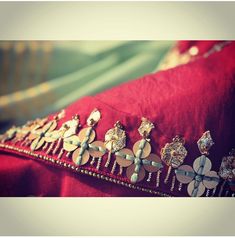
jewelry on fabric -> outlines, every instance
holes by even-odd
[[[161,158],[164,163],[168,166],[169,166],[168,169],[167,174],[165,178],[164,183],[167,184],[171,173],[172,168],[178,168],[184,161],[187,155],[187,151],[185,147],[184,146],[185,142],[184,139],[179,136],[176,136],[172,141],[171,143],[166,143],[166,145],[161,150]]]
[[[132,182],[130,183],[135,183],[140,181],[144,179],[145,175],[145,171],[152,173],[156,172],[163,167],[162,166],[160,158],[156,155],[151,153],[151,146],[149,142],[150,141],[149,136],[151,131],[154,127],[153,123],[146,118],[142,118],[141,124],[138,130],[140,135],[142,136],[142,139],[136,142],[133,147],[133,152],[129,149],[125,148],[120,150],[115,153],[116,157],[116,162],[122,167],[126,167],[126,174],[127,178]]]
[[[124,130],[121,128],[123,128],[120,122],[118,121],[117,121],[114,126],[114,128],[108,130],[105,135],[105,146],[108,151],[109,151],[107,160],[105,165],[106,169],[109,165],[111,160],[111,158],[112,153],[114,153],[122,149],[126,146],[126,134]],[[116,162],[115,160],[113,167],[112,172],[114,172],[116,166]]]
[[[209,158],[204,155],[209,155],[209,150],[214,143],[212,139],[209,131],[206,131],[198,141],[197,143],[200,153],[201,151],[201,156],[195,159],[193,165],[193,169],[191,166],[187,165],[182,165],[177,169],[175,171],[176,176],[177,180],[183,184],[188,184],[187,190],[189,195],[193,197],[197,197],[202,196],[205,191],[206,187],[208,189],[214,189],[219,183],[219,178],[218,174],[214,171],[211,171],[212,164]]]
[[[230,151],[229,156],[223,157],[218,176],[215,171],[211,171],[212,163],[208,157],[210,149],[214,144],[209,131],[206,131],[197,142],[198,148],[201,154],[198,158],[195,159],[192,167],[183,163],[186,156],[187,152],[184,146],[184,139],[178,136],[174,137],[171,143],[167,143],[161,151],[161,158],[155,154],[151,153],[150,136],[151,131],[154,127],[153,123],[143,117],[138,132],[142,138],[135,143],[132,150],[126,148],[126,132],[122,129],[122,125],[119,121],[115,123],[114,128],[109,129],[106,133],[104,142],[100,141],[94,141],[96,136],[95,127],[101,117],[100,113],[96,108],[89,116],[87,120],[87,127],[83,128],[77,135],[77,130],[79,126],[79,119],[78,115],[73,116],[71,120],[64,122],[60,128],[56,130],[58,122],[64,115],[64,111],[53,117],[53,120],[48,121],[48,118],[38,119],[28,122],[22,127],[12,127],[4,134],[0,136],[0,148],[19,152],[37,158],[52,162],[64,167],[74,169],[77,171],[86,171],[85,174],[91,174],[85,169],[80,169],[81,166],[86,164],[91,157],[90,163],[93,177],[105,177],[104,175],[100,175],[98,171],[102,174],[108,171],[112,176],[106,180],[119,184],[119,180],[112,177],[118,176],[123,181],[130,180],[126,184],[131,188],[135,188],[155,194],[163,195],[163,193],[153,190],[143,189],[132,184],[140,182],[146,178],[145,181],[152,184],[151,186],[160,187],[163,162],[168,166],[167,176],[163,179],[165,183],[169,180],[171,169],[175,169],[175,173],[172,177],[169,191],[173,192],[176,186],[179,192],[186,183],[189,196],[200,196],[213,197],[216,193],[220,196],[234,196],[235,186],[235,150]],[[21,143],[20,145],[29,146],[31,151],[16,147],[16,143]],[[110,160],[103,164],[102,159],[106,152]],[[72,162],[66,162],[64,151],[68,158],[72,152]],[[220,181],[219,176],[223,178],[219,192],[215,192]],[[112,153],[115,155],[113,165],[109,168]],[[53,154],[53,158],[41,154],[42,151]],[[40,153],[34,152],[42,148]],[[179,185],[176,184],[178,180]]]
[[[62,167],[65,169],[73,171],[73,172],[87,175],[106,181],[116,184],[139,191],[163,197],[170,197],[172,196],[164,192],[158,191],[156,191],[152,189],[143,187],[139,185],[130,184],[130,183],[124,181],[120,178],[116,179],[99,173],[98,172],[94,172],[89,169],[84,168],[84,169],[80,167],[75,165],[71,165],[71,163],[66,161],[62,161],[51,157],[35,153],[34,151],[31,151],[19,148],[9,145],[0,143],[0,148],[7,151],[14,151],[22,154],[30,158],[33,158],[39,160],[45,161],[48,163]]]
[[[87,120],[87,127],[82,129],[79,133],[78,135],[76,146],[80,148],[78,148],[73,152],[72,157],[73,162],[77,165],[82,165],[86,164],[89,160],[90,156],[92,157],[92,161],[94,159],[98,159],[97,164],[97,170],[99,170],[100,165],[102,156],[106,153],[106,149],[104,143],[101,141],[94,141],[96,136],[96,134],[94,128],[96,124],[97,124],[101,117],[101,116],[100,112],[96,109],[94,109],[91,113]]]
[[[64,123],[62,125],[60,129],[61,133],[56,146],[53,152],[54,155],[60,147],[63,142],[63,146],[61,149],[59,153],[58,158],[61,158],[63,154],[64,150],[65,151],[67,152],[66,157],[68,157],[69,156],[71,151],[75,150],[75,146],[72,143],[75,137],[76,137],[77,129],[78,129],[80,125],[79,123],[79,119],[78,115],[75,115],[71,120]]]
[[[16,143],[22,142],[22,144],[21,145],[25,143],[26,144],[30,143],[29,136],[32,133],[37,129],[45,125],[45,124],[48,120],[48,118],[45,118],[41,119],[37,118],[36,120],[32,121],[28,121],[23,127],[18,130],[17,131],[15,136],[13,140],[12,141],[13,144],[18,144]]]
[[[60,128],[60,129],[52,131],[48,133],[47,134],[45,139],[47,143],[50,143],[50,145],[46,153],[49,154],[52,152],[52,154],[56,154],[60,147],[63,142],[63,146],[61,149],[59,153],[58,158],[61,158],[63,154],[64,151],[67,151],[66,157],[70,156],[69,155],[69,152],[74,148],[72,143],[70,143],[71,141],[71,137],[77,133],[77,130],[80,126],[79,121],[79,117],[76,113],[76,115],[72,117],[72,119],[66,122],[64,122]],[[68,142],[68,143],[65,142],[69,141]]]
[[[29,146],[36,137],[36,130],[40,129],[41,128],[47,123],[48,123],[48,118],[43,118],[45,119],[35,119],[37,120],[33,121],[32,126],[30,126],[28,135],[24,138],[22,144],[21,142],[21,146]]]
[[[197,142],[198,147],[201,154],[204,155],[208,155],[209,153],[210,148],[214,145],[214,143],[212,139],[209,131],[205,131],[207,132],[204,132],[202,136]]]
[[[51,132],[56,129],[58,120],[60,120],[65,114],[64,110],[62,110],[58,115],[54,116],[53,120],[46,123],[42,128],[40,126],[38,130],[37,128],[29,137],[29,140],[32,141],[30,145],[30,147],[32,151],[40,149],[46,141],[45,142],[46,134],[47,133]]]
[[[0,139],[1,143],[3,143],[9,140],[13,139],[17,132],[19,128],[13,125],[13,126],[2,135],[1,135]]]
[[[136,180],[141,180],[143,179],[145,175],[144,166],[141,166],[141,159],[145,158],[149,156],[151,152],[151,146],[149,142],[150,141],[149,136],[151,131],[154,127],[153,123],[152,123],[148,120],[146,118],[142,118],[142,121],[140,126],[138,129],[139,134],[142,136],[142,139],[136,142],[133,147],[133,150],[135,157],[133,166],[128,167],[126,172],[128,178],[134,183],[138,181]]]
[[[228,156],[223,157],[218,174],[224,181],[223,186],[222,184],[219,194],[220,197],[222,195],[225,184],[227,183],[230,188],[234,193],[235,191],[235,149],[232,149]]]

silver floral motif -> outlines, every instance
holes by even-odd
[[[175,170],[176,177],[179,182],[183,184],[188,184],[187,190],[189,195],[194,197],[198,196],[196,197],[202,196],[205,191],[206,187],[208,189],[214,189],[219,183],[219,177],[217,173],[218,172],[212,171],[211,172],[212,164],[209,158],[204,155],[210,154],[208,152],[211,147],[214,143],[212,139],[209,131],[205,131],[197,143],[199,149],[202,155],[195,159],[193,165],[193,169],[192,167],[188,165],[184,165],[180,166],[177,170]]]
[[[215,171],[211,171],[211,165],[212,167],[211,161],[204,155],[202,155],[199,157],[194,161],[193,168],[192,167],[188,165],[184,165],[180,166],[177,170],[175,170],[177,180],[183,184],[188,184],[187,190],[189,195],[193,197],[198,197],[202,196],[205,191],[205,188],[209,189],[213,189],[214,188],[218,185],[219,181],[219,177]]]

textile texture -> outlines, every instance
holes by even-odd
[[[222,50],[211,55],[207,58],[201,58],[187,64],[163,71],[147,75],[143,77],[123,84],[93,96],[83,97],[69,106],[65,110],[66,114],[64,118],[59,121],[59,127],[66,121],[71,119],[75,114],[79,114],[81,126],[86,127],[86,120],[92,110],[96,108],[100,110],[102,117],[95,128],[97,140],[104,141],[105,134],[118,120],[122,123],[127,134],[127,148],[132,149],[134,143],[142,138],[137,131],[143,116],[154,122],[155,128],[151,131],[150,141],[153,153],[160,155],[160,150],[177,135],[183,136],[185,140],[185,146],[188,152],[184,164],[192,166],[193,162],[200,154],[197,145],[197,141],[205,131],[210,130],[215,145],[211,147],[209,157],[212,162],[212,170],[218,171],[223,157],[234,147],[235,129],[234,119],[235,111],[235,43],[231,43]],[[97,179],[88,175],[78,174],[37,161],[31,159],[23,155],[1,151],[0,156],[1,161],[0,168],[0,196],[150,196],[150,194],[123,187],[119,185]],[[162,182],[158,190],[173,196],[187,196],[187,186],[183,186],[181,191],[175,190],[170,192],[170,184],[166,185]],[[150,183],[145,180],[142,184],[148,187],[156,186],[154,182]],[[166,176],[168,167],[164,165],[162,172],[162,178]],[[102,160],[102,166],[106,162],[107,156],[105,155]],[[106,174],[112,177],[107,169]],[[171,173],[170,179],[175,174]],[[112,157],[112,164],[115,157]]]

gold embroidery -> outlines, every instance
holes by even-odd
[[[207,131],[203,133],[202,137],[198,140],[197,144],[200,152],[202,153],[200,154],[204,154],[208,155],[209,153],[210,148],[211,148],[214,143],[211,137],[210,132],[211,131]]]
[[[221,191],[220,189],[219,195],[221,196],[223,192],[224,186],[226,182],[227,181],[230,188],[234,193],[235,191],[235,150],[233,149],[232,149],[228,156],[223,157],[219,171],[219,176],[225,180],[223,186],[221,186]]]
[[[165,185],[168,182],[171,171],[172,168],[176,168],[180,166],[184,161],[187,155],[187,151],[185,147],[184,146],[185,141],[180,137],[178,136],[176,136],[172,141],[171,143],[166,143],[166,145],[161,150],[161,158],[164,163],[169,166],[168,171],[166,177],[164,181]]]
[[[106,169],[109,166],[111,158],[111,154],[115,152],[120,150],[126,146],[126,134],[124,130],[122,130],[122,126],[120,122],[118,121],[117,121],[114,126],[114,128],[108,130],[105,135],[105,146],[108,150],[109,151],[108,156],[108,158],[105,165]],[[113,171],[114,173],[114,168]],[[114,167],[115,169],[115,166]]]

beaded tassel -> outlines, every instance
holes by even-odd
[[[105,164],[105,166],[107,169],[109,165],[111,160],[111,156],[112,152],[110,151],[109,151],[107,160]]]
[[[159,187],[160,183],[160,176],[162,171],[160,170],[158,170],[157,174],[156,183],[156,187]]]
[[[96,169],[99,170],[101,164],[102,158],[103,157],[99,157],[98,160],[97,164]]]
[[[173,176],[172,180],[171,189],[169,190],[173,191],[174,190],[175,184],[176,176]]]
[[[16,139],[15,137],[11,142],[13,143],[11,144],[16,144],[18,141],[17,137]]]
[[[71,155],[71,151],[70,151],[66,153],[66,156],[67,158]]]
[[[52,153],[54,156],[56,154],[60,146],[62,139],[63,138],[59,138],[56,146]]]
[[[150,171],[148,174],[147,182],[150,182],[151,181],[152,173]]]
[[[184,185],[180,182],[178,187],[178,191],[181,191],[182,189],[182,185]]]
[[[210,189],[207,189],[206,193],[206,197],[209,197],[210,191]]]
[[[119,168],[119,175],[122,175],[123,171],[123,167],[121,165]]]
[[[95,162],[95,157],[92,157],[92,159],[90,163],[90,165],[93,165]]]
[[[48,146],[48,142],[46,142],[42,149],[45,150],[46,150]]]
[[[62,156],[64,151],[63,147],[60,151],[59,156],[58,154],[58,158],[59,160]]]
[[[52,142],[49,147],[47,151],[46,150],[46,154],[49,154],[53,148],[55,143],[56,142]]]
[[[215,197],[214,196],[216,192],[217,187],[213,189],[211,197]]]
[[[115,170],[117,164],[116,159],[115,161],[112,168],[111,173],[113,174]]]
[[[27,142],[27,140],[26,139],[19,145],[24,146]]]
[[[25,142],[25,146],[29,146],[30,145],[30,141],[29,140]]]
[[[170,174],[172,169],[171,165],[168,169],[167,174],[165,178],[164,183],[167,184],[169,179]]]

